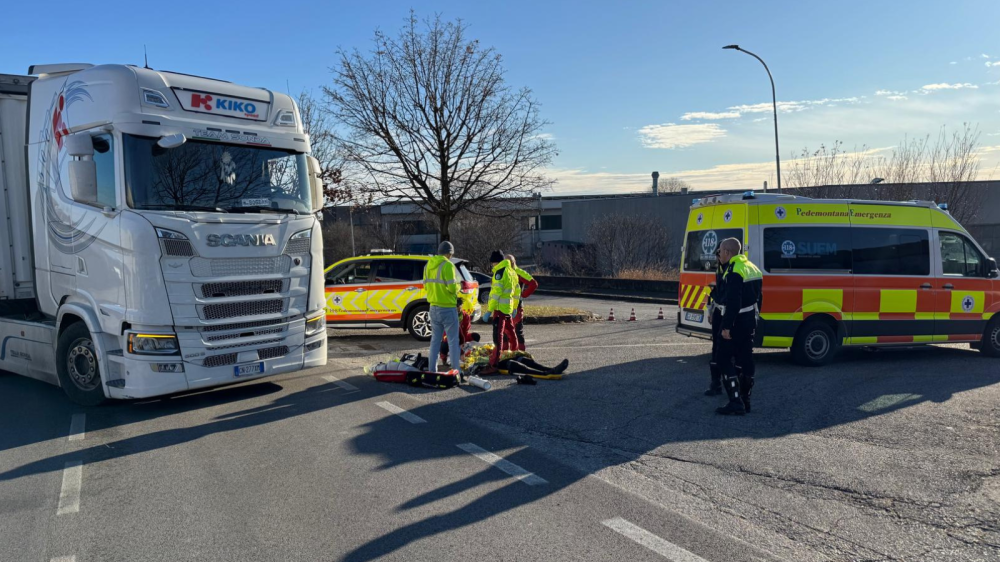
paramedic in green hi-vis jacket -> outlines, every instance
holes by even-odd
[[[461,346],[457,344],[460,340],[459,330],[458,297],[461,288],[461,284],[455,265],[450,261],[455,251],[451,242],[445,241],[439,245],[438,255],[431,258],[425,267],[423,280],[427,300],[430,306],[429,314],[432,331],[428,360],[430,371],[435,372],[443,337],[447,333],[448,340],[457,343],[449,347],[449,359],[453,370],[459,368],[461,355]]]

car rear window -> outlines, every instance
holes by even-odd
[[[714,271],[717,266],[717,259],[715,252],[720,242],[727,238],[736,238],[743,242],[743,229],[723,229],[692,231],[688,233],[684,253],[684,270],[689,271]]]

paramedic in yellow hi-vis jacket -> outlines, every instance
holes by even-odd
[[[719,263],[724,265],[719,305],[722,313],[720,366],[723,372],[723,386],[729,398],[727,405],[716,410],[719,415],[742,415],[750,411],[750,396],[754,382],[755,368],[752,355],[754,336],[762,300],[762,273],[742,252],[741,242],[735,238],[727,238],[720,243]]]
[[[432,334],[429,353],[430,371],[436,372],[438,359],[443,337],[446,333],[450,344],[449,346],[449,358],[452,369],[458,369],[460,364],[461,351],[459,330],[460,326],[457,306],[461,283],[455,266],[451,261],[455,248],[449,241],[442,241],[439,247],[438,255],[431,258],[425,266],[423,281],[430,307],[429,312]]]

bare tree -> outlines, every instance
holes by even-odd
[[[986,190],[969,184],[978,178],[980,162],[978,149],[980,133],[977,127],[964,123],[961,129],[950,134],[942,127],[936,140],[932,144],[930,136],[919,138],[904,138],[887,157],[865,147],[846,153],[838,140],[829,148],[822,144],[816,152],[805,149],[788,164],[787,185],[793,188],[810,188],[800,193],[826,198],[862,198],[897,201],[920,199],[948,203],[950,213],[960,222],[967,224],[974,220],[985,199]],[[877,178],[879,184],[871,184]]]
[[[519,254],[521,241],[524,231],[524,217],[515,217],[511,216],[501,217],[465,212],[457,217],[451,226],[457,254],[470,261],[474,268],[484,272],[490,272],[490,262],[489,257],[492,251],[498,249],[507,253]]]
[[[300,115],[305,133],[310,136],[311,154],[319,161],[322,179],[324,183],[324,193],[327,205],[335,205],[347,202],[366,203],[362,201],[357,201],[352,187],[354,178],[350,172],[345,153],[338,144],[331,116],[307,90],[299,93],[298,102]]]
[[[625,270],[668,270],[670,265],[671,238],[668,230],[653,217],[618,214],[609,214],[595,220],[588,229],[588,246],[592,260],[592,267],[603,275],[617,277]]]
[[[527,88],[516,90],[507,85],[500,55],[492,48],[484,48],[466,37],[467,26],[460,20],[444,23],[439,16],[421,25],[412,11],[407,23],[395,38],[376,30],[372,52],[340,50],[332,86],[323,88],[331,113],[346,132],[338,140],[349,161],[365,173],[364,191],[379,200],[407,200],[437,218],[442,239],[449,240],[451,223],[459,213],[484,202],[502,198],[523,197],[552,184],[542,171],[556,153],[553,144],[540,132],[547,123],[540,117],[539,106]]]
[[[679,193],[685,188],[690,190],[690,184],[676,177],[670,177],[658,182],[658,189],[660,193]]]

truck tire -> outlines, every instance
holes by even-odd
[[[836,332],[828,323],[820,319],[814,319],[806,322],[798,331],[792,343],[791,351],[794,362],[801,365],[816,367],[824,365],[832,361],[839,348],[836,338]]]
[[[63,331],[58,340],[56,360],[58,377],[63,390],[72,401],[83,406],[96,406],[106,401],[97,354],[91,334],[83,322],[75,322]]]
[[[414,308],[408,316],[406,325],[407,329],[411,336],[419,341],[430,341],[432,333],[429,312],[429,305],[423,304]]]
[[[1000,356],[1000,316],[995,316],[988,324],[981,342],[980,343],[979,350],[987,356],[996,358]]]

